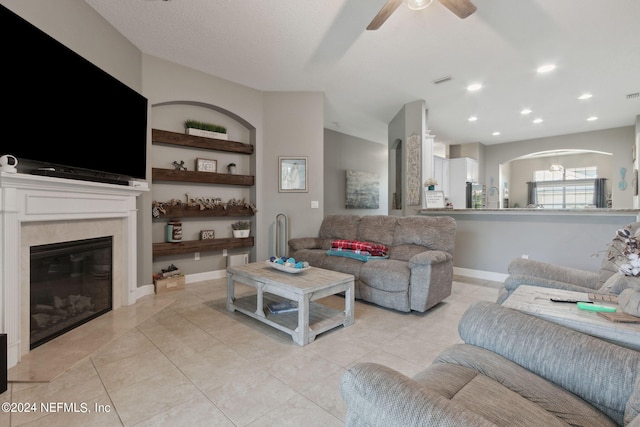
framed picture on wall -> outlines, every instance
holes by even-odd
[[[307,157],[291,157],[279,156],[279,192],[308,192],[308,161]]]

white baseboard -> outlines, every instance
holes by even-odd
[[[210,271],[208,272],[185,275],[185,283],[191,283],[208,280],[220,279],[226,277],[226,269],[224,270]],[[155,286],[152,284],[149,284],[138,287],[134,293],[135,302],[136,301],[145,296],[155,294]]]
[[[137,301],[141,298],[148,295],[153,295],[155,292],[155,286],[152,284],[147,284],[149,285],[144,285],[137,288],[134,294],[135,301]]]
[[[454,274],[463,276],[499,282],[502,282],[509,276],[506,274],[486,271],[478,270],[456,267],[454,267],[453,270]]]
[[[185,282],[187,284],[201,281],[219,279],[226,278],[226,269],[222,269],[224,270],[219,270],[200,273],[185,275]]]

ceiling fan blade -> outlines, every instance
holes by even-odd
[[[402,0],[388,0],[386,4],[385,4],[367,27],[366,30],[376,30],[382,26],[382,25],[391,15],[399,6],[402,2]]]
[[[468,0],[439,0],[449,10],[460,18],[463,19],[473,14],[476,10],[476,6]]]

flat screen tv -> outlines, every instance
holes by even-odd
[[[146,167],[147,99],[140,94],[26,21],[5,7],[0,5],[0,27],[4,36],[0,44],[0,56],[2,60],[1,98],[5,107],[0,115],[1,130],[0,155],[9,154],[18,158],[18,172],[60,176],[127,184],[128,178],[145,179]]]

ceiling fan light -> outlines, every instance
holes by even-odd
[[[433,1],[434,0],[403,0],[409,9],[414,10],[420,10],[425,8],[429,6]]]
[[[554,64],[545,64],[547,65],[540,66],[537,70],[538,73],[547,73],[554,70],[556,67],[556,65]]]

